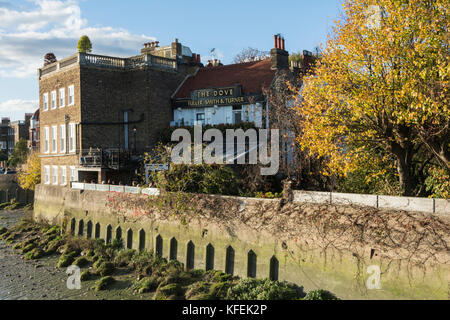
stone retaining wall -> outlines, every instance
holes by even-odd
[[[110,241],[120,236],[127,248],[153,250],[167,259],[177,259],[188,267],[198,269],[218,269],[243,277],[270,278],[289,281],[304,287],[305,291],[321,288],[332,292],[343,299],[449,299],[450,265],[450,256],[445,244],[449,243],[450,222],[446,217],[438,218],[427,215],[380,211],[376,209],[364,210],[349,206],[288,203],[284,201],[201,195],[176,195],[161,205],[164,194],[158,197],[123,193],[77,190],[39,185],[36,190],[34,219],[57,224],[66,222],[68,232],[85,237],[100,238]],[[404,242],[389,243],[389,237],[398,238],[405,234],[405,238],[415,234],[415,230],[427,225],[433,225],[436,230],[425,235],[425,241],[415,244],[415,236]],[[381,268],[381,290],[367,290],[366,283],[368,277],[367,268],[373,264]],[[176,204],[178,198],[188,210],[184,213]],[[367,219],[367,226],[361,229],[362,219]],[[383,230],[393,232],[387,236],[382,236]],[[422,254],[431,255],[423,260]],[[381,226],[378,220],[387,222]]]

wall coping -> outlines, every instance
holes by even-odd
[[[450,217],[450,200],[444,199],[401,197],[378,195],[357,194],[326,192],[321,192],[297,190],[293,190],[294,199],[293,203],[306,203],[336,205],[350,205],[375,208],[382,210],[384,209],[411,212],[417,212]],[[141,194],[153,196],[160,196],[160,190],[156,188],[144,188],[124,186],[92,184],[84,183],[72,182],[71,188],[75,190],[95,191],[104,192],[115,192],[133,194]],[[216,195],[210,196],[218,196],[222,198],[229,198],[238,199],[244,202],[257,200],[269,202],[280,201],[280,199],[249,198],[243,197]]]
[[[326,204],[335,205],[355,205],[365,207],[370,207],[378,209],[387,209],[404,211],[409,212],[419,212],[437,215],[450,216],[450,199],[419,198],[417,197],[402,197],[378,195],[356,194],[343,193],[325,192],[306,191],[300,190],[294,190],[294,202],[301,203]]]

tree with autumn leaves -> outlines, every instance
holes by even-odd
[[[300,118],[302,133],[298,139],[303,149],[327,161],[325,170],[329,175],[347,176],[363,167],[369,169],[368,177],[386,174],[390,166],[395,166],[399,184],[399,193],[403,195],[422,195],[426,193],[425,180],[430,184],[430,171],[449,178],[450,144],[449,47],[449,9],[448,0],[346,0],[344,4],[345,20],[337,22],[313,74],[305,78],[301,101],[297,102],[296,110]]]
[[[19,184],[21,188],[34,191],[37,184],[41,183],[41,165],[39,155],[38,153],[33,153],[28,156],[26,164],[24,168],[20,169],[17,176]]]

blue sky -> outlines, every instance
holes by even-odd
[[[93,53],[121,56],[129,56],[138,54],[144,41],[158,40],[162,45],[169,44],[176,38],[207,60],[211,48],[216,48],[216,55],[226,64],[231,63],[235,55],[244,48],[251,47],[263,50],[270,50],[273,46],[273,34],[280,33],[285,37],[288,51],[312,50],[318,45],[325,42],[335,20],[340,18],[343,0],[290,0],[270,1],[266,0],[190,1],[173,0],[169,1],[137,0],[118,1],[106,0],[0,0],[0,117],[10,116],[13,120],[23,119],[24,112],[31,112],[38,107],[38,93],[37,68],[42,65],[43,57],[47,52],[54,52],[59,59],[76,52],[76,40],[83,34],[87,34],[93,42]]]

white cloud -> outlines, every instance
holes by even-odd
[[[38,100],[29,100],[13,99],[15,100],[10,100],[0,103],[0,117],[10,117],[11,121],[20,120],[24,120],[24,113],[34,113],[38,108]]]
[[[8,2],[0,1],[0,77],[18,77],[22,78],[36,75],[37,69],[42,66],[44,55],[49,52],[53,52],[57,58],[63,58],[76,52],[76,45],[80,36],[85,34],[89,36],[93,44],[93,53],[117,56],[128,56],[137,54],[143,43],[157,39],[144,35],[132,34],[124,29],[105,26],[95,27],[89,26],[87,20],[82,18],[81,10],[77,0],[32,0],[33,8],[27,11],[10,6]]]

